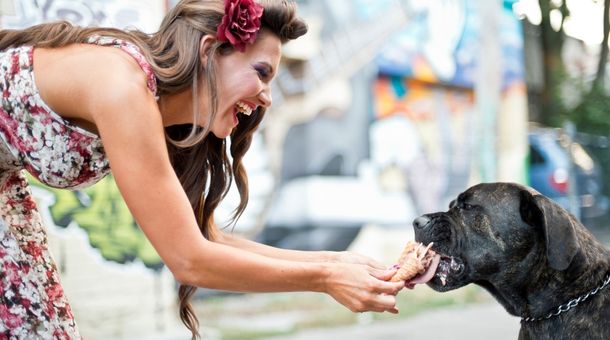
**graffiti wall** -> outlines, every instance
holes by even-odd
[[[411,145],[408,149],[396,150],[394,159],[407,150],[415,150],[418,156],[402,164],[411,197],[419,212],[432,211],[445,208],[449,200],[479,177],[476,166],[481,138],[478,128],[481,118],[477,104],[475,91],[479,67],[484,53],[481,49],[481,24],[480,11],[475,0],[443,0],[427,2],[411,1],[412,20],[388,42],[377,57],[380,75],[373,85],[375,120],[372,125],[389,125],[386,120],[401,120],[404,127],[402,133],[403,145]],[[527,118],[525,98],[522,27],[509,5],[501,9],[499,19],[499,46],[502,56],[501,60],[497,60],[497,70],[501,75],[501,86],[500,103],[493,119],[498,123],[493,127],[499,131],[513,128],[514,142],[518,141],[518,136],[524,137],[516,127],[524,125]],[[501,159],[511,152],[498,137],[497,160],[500,174],[511,172],[515,174],[524,173],[525,152],[518,154],[517,168],[506,169]],[[519,181],[522,177],[515,175],[512,180]]]
[[[46,225],[52,225],[58,228],[66,228],[71,225],[79,227],[87,233],[89,244],[107,260],[120,264],[124,264],[139,260],[149,269],[159,270],[163,265],[159,257],[146,238],[133,218],[124,202],[112,176],[109,175],[93,186],[82,190],[72,191],[49,188],[40,184],[34,178],[30,179],[30,183],[52,194],[54,198],[53,202],[49,207],[51,220],[47,221]]]
[[[377,139],[373,145],[378,145],[373,156],[385,160],[383,167],[392,165],[391,159],[403,172],[405,187],[419,214],[446,208],[446,200],[453,197],[455,193],[461,191],[469,184],[472,160],[474,137],[472,131],[474,117],[474,92],[470,89],[452,89],[416,80],[398,77],[379,77],[374,84],[374,91],[376,95],[375,108],[375,119],[372,124],[372,129],[376,130]]]
[[[81,26],[93,25],[115,27],[120,28],[133,27],[146,32],[152,32],[156,30],[166,9],[165,0],[132,0],[128,1],[118,0],[9,0],[4,6],[0,25],[5,28],[21,28],[44,22],[59,20],[66,20]]]

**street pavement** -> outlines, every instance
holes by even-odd
[[[273,337],[265,340],[340,340],[344,339],[357,340],[410,339],[459,340],[512,340],[517,339],[519,330],[519,318],[510,316],[498,303],[479,304],[448,308],[441,308],[431,312],[423,313],[415,317],[402,320],[377,322],[369,324],[363,323],[356,325],[341,327],[308,330],[293,335],[282,337]]]

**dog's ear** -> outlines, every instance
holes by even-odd
[[[537,227],[543,225],[543,212],[538,205],[533,194],[526,190],[520,190],[520,214],[523,221],[529,225]]]
[[[541,227],[545,235],[547,258],[550,266],[557,270],[564,270],[568,268],[578,250],[578,244],[572,218],[563,208],[546,197],[538,194],[535,195],[525,190],[521,190],[520,210],[521,218],[527,223],[533,226]]]

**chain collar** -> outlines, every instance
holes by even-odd
[[[570,310],[575,307],[580,303],[585,301],[590,297],[596,294],[610,284],[610,273],[601,284],[601,285],[581,296],[566,303],[561,305],[547,315],[545,316],[536,318],[532,317],[524,317],[520,320],[523,322],[532,322],[545,320],[559,315]]]

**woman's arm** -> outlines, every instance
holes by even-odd
[[[249,240],[245,238],[220,231],[217,242],[227,245],[270,257],[288,260],[311,262],[338,262],[360,264],[367,265],[374,268],[383,269],[388,267],[371,258],[360,254],[349,251],[336,252],[334,251],[303,251],[284,249],[270,246]]]
[[[154,97],[147,88],[142,72],[135,63],[126,61],[112,54],[92,61],[88,73],[68,79],[82,85],[79,94],[82,101],[82,110],[93,119],[102,139],[118,188],[134,217],[163,260],[179,282],[190,285],[231,291],[252,292],[307,291],[325,292],[353,311],[396,312],[394,295],[402,288],[402,284],[383,281],[389,278],[387,272],[359,264],[292,261],[265,256],[222,244],[208,241],[201,235],[188,199],[171,166],[165,142],[161,116]]]

